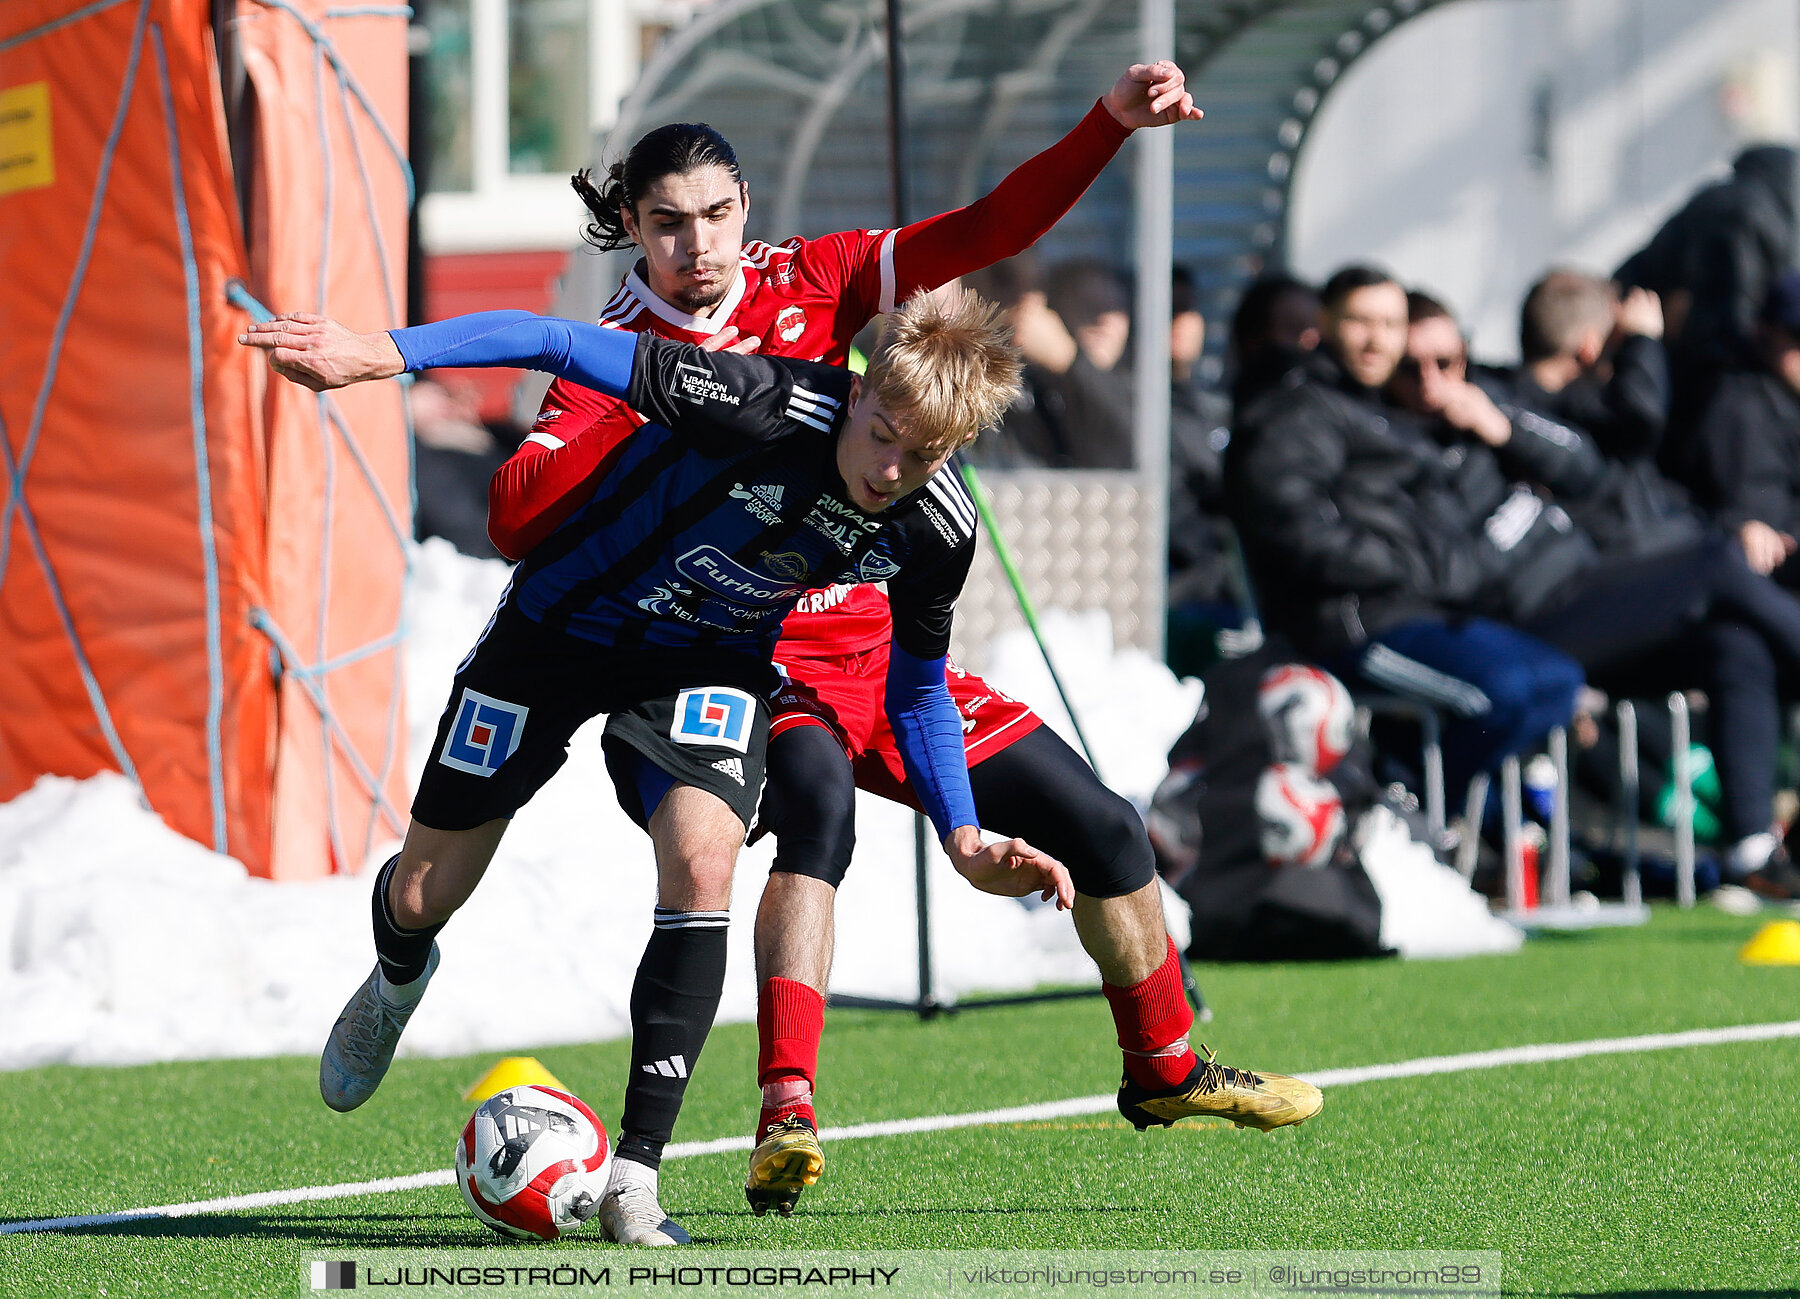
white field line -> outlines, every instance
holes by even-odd
[[[1525,1046],[1310,1073],[1302,1076],[1324,1089],[1368,1082],[1552,1062],[1592,1056],[1647,1052],[1701,1046],[1800,1038],[1800,1020],[1629,1037]],[[82,1216],[0,1223],[0,1234],[62,1230],[137,1220],[244,1211],[281,1205],[453,1185],[454,1173],[447,1169],[361,1182],[298,1188]],[[875,1122],[821,1130],[821,1140],[845,1140],[1054,1119],[1106,1112],[1114,1108],[1115,1096],[1110,1094],[976,1112]],[[669,1145],[665,1160],[752,1150],[754,1141],[745,1136]]]

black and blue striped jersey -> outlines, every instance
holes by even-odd
[[[852,375],[836,367],[778,357],[735,355],[640,334],[626,400],[649,421],[616,446],[592,499],[520,562],[511,593],[522,613],[552,628],[617,647],[719,648],[769,655],[783,619],[803,592],[837,582],[887,582],[896,644],[918,658],[939,658],[947,651],[953,609],[973,556],[976,508],[953,467],[878,514],[865,513],[850,503],[836,467],[836,437],[847,416]]]

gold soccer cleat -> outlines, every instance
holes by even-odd
[[[772,1207],[784,1218],[791,1214],[802,1191],[816,1182],[823,1171],[824,1159],[815,1128],[800,1114],[790,1113],[769,1125],[751,1156],[749,1174],[746,1184],[746,1196],[754,1215],[761,1217]]]
[[[1323,1100],[1321,1090],[1303,1080],[1279,1074],[1255,1073],[1218,1064],[1213,1053],[1202,1045],[1203,1056],[1185,1080],[1167,1092],[1153,1092],[1125,1076],[1118,1094],[1118,1110],[1141,1131],[1153,1125],[1168,1127],[1181,1118],[1204,1116],[1225,1118],[1239,1127],[1252,1127],[1265,1131],[1302,1122],[1319,1113]]]

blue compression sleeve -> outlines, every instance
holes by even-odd
[[[618,398],[629,387],[638,334],[515,310],[474,313],[433,323],[389,331],[409,372],[434,367],[516,366],[552,373]]]
[[[968,775],[960,716],[945,685],[945,658],[921,659],[892,644],[885,689],[885,707],[908,776],[936,830],[940,841],[960,825],[979,825]]]

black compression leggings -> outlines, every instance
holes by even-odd
[[[1154,858],[1141,818],[1129,802],[1105,787],[1087,764],[1048,727],[1042,726],[970,769],[971,786],[983,828],[1006,836],[1022,838],[1065,863],[1077,891],[1097,899],[1133,893],[1154,879]],[[760,821],[778,838],[773,870],[815,877],[837,887],[847,869],[854,844],[854,780],[851,765],[834,735],[821,727],[804,724],[771,739]]]

